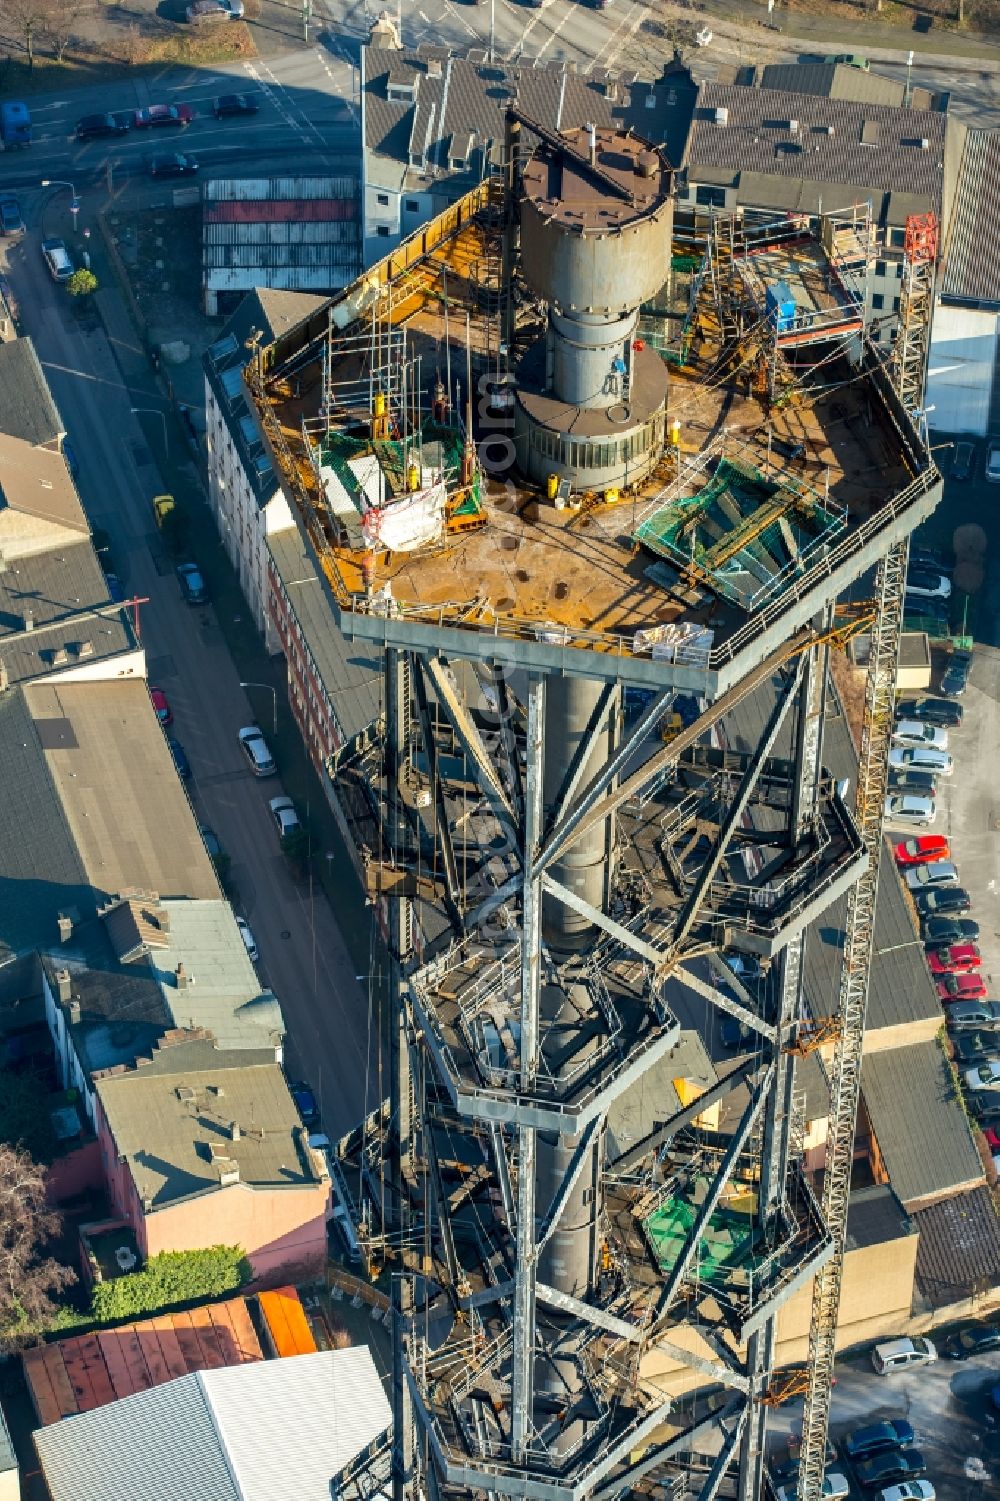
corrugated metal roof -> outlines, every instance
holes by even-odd
[[[294,1496],[296,1501],[329,1501],[331,1478],[390,1424],[390,1409],[367,1347],[354,1348],[199,1372],[37,1431],[35,1441],[52,1501],[226,1501],[275,1501],[280,1496]]]
[[[1000,131],[970,130],[966,140],[956,192],[952,227],[945,251],[942,296],[990,307],[1000,307]]]
[[[348,198],[326,199],[273,199],[265,201],[247,200],[221,202],[204,208],[204,222],[211,224],[258,224],[279,223],[287,221],[306,223],[332,222],[355,219],[358,215],[354,196]]]
[[[906,95],[906,87],[903,82],[844,64],[820,63],[785,63],[767,65],[761,71],[760,83],[763,88],[786,92],[816,95],[828,98],[881,104],[901,108]]]
[[[292,527],[267,536],[267,542],[276,571],[303,633],[304,642],[328,695],[345,741],[349,742],[379,719],[382,713],[382,656],[378,650],[359,641],[348,641],[339,630],[321,581],[296,528]]]
[[[939,1042],[934,1039],[918,1044],[865,1055],[862,1066],[862,1092],[870,1121],[893,1189],[905,1207],[983,1183],[985,1173],[966,1118],[957,1099],[952,1075]]]
[[[701,181],[700,170],[708,166],[832,186],[863,185],[864,197],[897,191],[907,193],[940,213],[943,188],[943,164],[947,116],[942,112],[899,109],[884,105],[736,85],[704,83],[699,92],[688,150],[691,181]],[[715,111],[728,110],[728,123],[716,124]],[[864,133],[877,133],[877,144],[862,144]],[[741,180],[740,200],[749,203],[755,201],[745,194]],[[798,130],[792,131],[789,121],[797,121]]]
[[[349,175],[317,177],[283,177],[223,179],[211,179],[204,183],[204,203],[304,199],[350,199],[357,193],[357,178]]]

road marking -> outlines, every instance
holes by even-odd
[[[419,18],[423,21],[425,25],[431,25],[430,19],[424,11],[420,10],[418,13]]]
[[[540,60],[547,49],[554,42],[564,26],[569,19],[572,12],[568,8],[564,15],[552,31],[549,37],[537,51],[535,55],[536,59]]]
[[[617,66],[621,60],[620,54],[645,20],[649,12],[647,6],[639,5],[633,10],[631,21],[623,17],[621,23],[604,44],[588,66],[588,72],[597,66]],[[606,63],[601,61],[609,47],[614,47],[618,44],[616,49],[609,57]]]
[[[450,0],[445,0],[445,10],[442,14],[442,20],[446,13],[457,23],[471,36],[477,40],[481,39],[477,29],[472,25],[468,21],[455,7]]]
[[[523,32],[519,42],[513,47],[507,55],[507,60],[512,61],[516,55],[523,55],[525,46],[529,36],[555,1],[556,0],[543,0],[542,6],[535,15],[528,23]]]

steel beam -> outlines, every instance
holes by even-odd
[[[437,746],[433,730],[421,661],[417,658],[414,663],[414,685],[428,774],[435,801],[435,831],[441,854],[447,892],[452,911],[452,921],[460,935],[463,930],[461,915],[462,892],[451,834],[444,785],[438,771]]]
[[[525,797],[519,755],[514,732],[510,696],[508,692],[506,672],[500,663],[493,666],[493,685],[497,700],[497,713],[500,738],[510,782],[510,793],[515,823],[523,832],[525,817]]]
[[[667,966],[671,958],[670,951],[658,949],[647,943],[637,934],[617,922],[549,875],[544,873],[541,879],[544,889],[562,903],[586,918],[651,964],[658,970]]]
[[[678,965],[670,977],[681,982],[718,1008],[737,1018],[772,1043],[777,1040],[777,1031],[776,1027],[763,1021],[761,1017],[748,1006],[742,1005],[724,994],[682,965]]]
[[[725,1422],[745,1411],[746,1398],[734,1398],[723,1408],[696,1422],[664,1443],[647,1452],[610,1485],[603,1488],[593,1494],[591,1501],[618,1501],[646,1475],[677,1455],[688,1451],[701,1439],[707,1437],[714,1429],[722,1427]]]
[[[624,1173],[639,1163],[651,1152],[656,1150],[713,1105],[737,1088],[751,1075],[758,1071],[760,1064],[756,1058],[748,1057],[723,1078],[719,1080],[689,1105],[666,1121],[660,1124],[646,1137],[626,1150],[609,1164],[610,1168]]]
[[[571,805],[597,741],[606,731],[606,721],[612,702],[617,691],[617,685],[607,683],[603,688],[593,711],[588,727],[566,776],[557,805],[551,820],[553,826],[557,824]],[[668,698],[672,701],[673,695],[665,695],[657,698],[657,703],[664,704]]]
[[[599,1118],[595,1117],[588,1123],[581,1135],[566,1173],[555,1197],[547,1210],[537,1236],[536,1246],[539,1253],[555,1229],[568,1200],[591,1153],[598,1129]]]
[[[446,664],[442,659],[429,656],[426,660],[426,671],[438,700],[444,710],[467,757],[476,783],[503,827],[516,856],[520,846],[520,831],[505,790],[497,776],[488,751],[468,710],[460,701]]]

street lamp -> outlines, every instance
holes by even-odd
[[[241,681],[239,686],[244,689],[249,689],[254,688],[270,692],[272,696],[273,704],[273,732],[276,737],[278,727],[277,710],[277,696],[276,689],[271,685],[258,682],[245,682]]]
[[[162,424],[165,455],[169,453],[168,434],[165,413],[160,409],[148,408],[144,408],[132,406],[130,409],[133,415],[142,414],[148,414],[158,416]]]
[[[42,187],[63,187],[68,188],[71,194],[71,201],[70,210],[73,217],[74,232],[77,226],[77,218],[80,207],[80,202],[73,184],[66,180],[56,180],[44,179],[40,182]]]

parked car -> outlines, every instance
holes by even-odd
[[[166,694],[159,687],[149,686],[149,695],[157,718],[161,725],[166,726],[170,725],[174,718]]]
[[[823,60],[824,64],[841,64],[865,71],[870,70],[870,61],[862,55],[843,53],[824,56]]]
[[[932,825],[937,814],[932,798],[903,794],[891,794],[885,798],[884,814],[888,821],[925,827]]]
[[[946,751],[927,746],[893,746],[889,753],[889,765],[891,769],[900,770],[912,769],[925,771],[934,776],[949,776],[953,773],[954,765],[952,756]]]
[[[956,649],[949,656],[941,677],[940,692],[947,697],[955,697],[963,694],[967,686],[972,664],[972,652],[964,649]]]
[[[994,1061],[981,1063],[963,1074],[963,1083],[968,1091],[991,1090],[1000,1088],[1000,1062]]]
[[[133,120],[135,128],[142,129],[165,127],[186,127],[194,117],[195,112],[191,105],[181,103],[176,105],[157,104],[135,110]]]
[[[1000,1324],[973,1325],[950,1336],[942,1345],[942,1353],[949,1359],[962,1360],[1000,1349]]]
[[[194,175],[199,171],[199,164],[196,158],[189,154],[179,153],[170,153],[149,158],[147,163],[149,175],[153,177],[180,177]]]
[[[116,603],[124,601],[124,590],[120,581],[117,575],[113,573],[106,573],[105,578],[110,600]]]
[[[319,1111],[315,1097],[309,1086],[304,1081],[290,1085],[290,1092],[303,1123],[308,1126],[316,1123],[319,1119]]]
[[[894,854],[897,864],[904,867],[941,859],[949,859],[951,855],[949,840],[945,835],[927,835],[913,837],[894,845]]]
[[[937,1349],[931,1341],[925,1338],[904,1338],[881,1342],[874,1347],[871,1353],[871,1359],[874,1370],[879,1374],[884,1374],[918,1365],[930,1364],[937,1360]]]
[[[897,1449],[855,1464],[855,1476],[863,1489],[883,1488],[889,1482],[905,1481],[917,1478],[926,1473],[926,1463],[922,1454],[915,1449]]]
[[[948,731],[942,727],[918,720],[904,720],[897,720],[892,733],[892,741],[898,745],[922,748],[929,747],[945,751],[948,747]]]
[[[928,966],[932,975],[941,975],[947,973],[964,973],[980,968],[982,963],[982,956],[977,946],[973,944],[960,944],[928,952],[927,958]]]
[[[253,963],[257,963],[259,959],[259,951],[252,930],[244,918],[237,916],[236,923],[249,958]]]
[[[189,24],[198,24],[222,19],[239,20],[244,17],[244,7],[243,0],[196,0],[186,8],[186,18]]]
[[[0,235],[5,237],[25,234],[25,226],[17,197],[10,195],[0,197]]]
[[[952,1037],[952,1046],[956,1065],[972,1065],[1000,1058],[1000,1037],[996,1032],[980,1031],[959,1032]]]
[[[258,104],[252,96],[244,94],[226,94],[216,98],[213,103],[213,113],[216,119],[228,116],[235,116],[252,115],[258,113]]]
[[[937,793],[936,779],[932,773],[907,768],[903,770],[889,768],[889,792],[894,793],[909,793],[933,799]]]
[[[278,770],[260,729],[257,725],[251,725],[240,729],[238,733],[239,742],[254,775],[261,777],[273,776]]]
[[[896,702],[896,719],[918,719],[950,728],[956,728],[961,725],[964,715],[964,707],[947,699],[931,697],[925,697],[917,699],[904,699]]]
[[[915,1435],[910,1423],[901,1417],[873,1423],[852,1431],[846,1435],[843,1446],[846,1454],[851,1460],[863,1460],[887,1451],[899,1449],[913,1444]]]
[[[296,812],[291,797],[281,796],[270,800],[269,807],[280,837],[285,838],[301,830],[301,823]]]
[[[884,1489],[880,1495],[880,1501],[936,1501],[936,1493],[933,1483],[925,1479],[907,1481]]]
[[[1000,1001],[983,999],[956,1002],[948,1007],[946,1022],[949,1033],[959,1033],[973,1029],[1000,1030]]]
[[[134,116],[130,113],[114,113],[109,112],[86,115],[77,122],[75,134],[77,139],[81,141],[125,134],[131,127]]]
[[[176,571],[183,595],[189,604],[204,604],[207,600],[207,592],[203,578],[197,565],[190,562],[177,565]]]
[[[962,1000],[972,1000],[985,998],[987,991],[985,983],[981,976],[974,971],[960,974],[947,974],[938,977],[935,982],[938,995],[942,1002],[947,1003]]]
[[[41,241],[41,251],[50,275],[57,282],[65,282],[73,275],[75,268],[64,241],[57,238],[46,238]]]
[[[905,585],[905,592],[916,597],[946,599],[950,597],[952,590],[952,583],[948,576],[935,569],[911,563],[908,570]]]
[[[942,916],[928,918],[922,923],[921,934],[927,949],[943,947],[958,943],[975,943],[981,935],[979,925],[974,919],[957,917]]]
[[[191,767],[182,744],[175,738],[171,736],[168,740],[168,745],[177,771],[182,780],[188,780],[191,775]]]
[[[917,544],[910,544],[908,567],[921,566],[942,573],[950,574],[953,570],[953,564],[940,549]]]
[[[783,1457],[774,1459],[769,1466],[771,1475],[774,1480],[782,1482],[797,1478],[801,1461],[802,1441],[800,1435],[792,1435],[789,1439],[787,1452]],[[828,1470],[838,1458],[838,1452],[836,1446],[828,1436],[826,1442],[824,1463]]]
[[[1000,440],[992,440],[989,445],[985,468],[985,477],[988,482],[1000,483]]]
[[[215,832],[209,826],[200,826],[199,831],[206,849],[211,859],[218,859],[223,853],[221,844]]]
[[[1000,1090],[994,1089],[968,1093],[965,1106],[981,1128],[1000,1126]]]
[[[965,440],[956,442],[953,451],[950,469],[950,475],[953,480],[965,481],[971,478],[975,465],[975,444]]]
[[[926,890],[936,886],[957,885],[959,881],[958,869],[951,860],[938,860],[917,865],[905,871],[905,881],[910,890],[917,891]]]
[[[966,889],[956,886],[947,886],[940,888],[914,893],[914,901],[918,912],[921,916],[942,915],[962,915],[971,909],[971,899]]]

